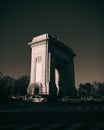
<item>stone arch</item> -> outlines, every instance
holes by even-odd
[[[36,91],[41,90],[41,94],[44,95],[57,96],[55,95],[61,91],[62,91],[63,95],[64,96],[71,95],[75,95],[76,90],[75,89],[75,83],[74,68],[74,64],[73,60],[75,55],[71,48],[70,48],[56,38],[48,34],[44,34],[40,36],[38,36],[33,38],[32,42],[29,42],[28,45],[30,45],[32,50],[31,61],[31,71],[30,80],[30,84],[37,82],[43,83],[42,84],[42,89],[36,89]],[[34,94],[34,91],[35,87],[31,87],[27,90],[30,90],[30,93]]]

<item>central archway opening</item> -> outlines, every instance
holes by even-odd
[[[60,62],[56,64],[55,67],[55,83],[57,90],[57,95],[61,95],[59,96],[65,95],[66,91],[67,83],[67,77],[66,66],[67,68],[66,64],[62,63],[60,63]]]
[[[60,77],[58,69],[55,68],[55,82],[57,89],[57,95],[59,92],[59,75]]]

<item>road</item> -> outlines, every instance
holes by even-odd
[[[104,130],[104,108],[103,104],[65,104],[51,103],[47,104],[31,104],[25,105],[27,104],[10,105],[8,108],[2,107],[2,109],[0,109],[0,130],[5,130],[9,129],[14,130],[27,130],[31,129],[38,130],[51,130],[49,129],[55,130],[59,130],[57,129],[64,130]]]

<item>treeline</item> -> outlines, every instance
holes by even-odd
[[[11,97],[15,97],[19,96],[26,95],[27,91],[27,89],[29,82],[29,76],[22,76],[17,79],[15,79],[7,75],[8,76],[2,76],[4,75],[0,74],[0,101],[6,101],[11,99]]]
[[[81,83],[78,88],[77,91],[78,96],[80,96],[82,98],[87,98],[91,97],[89,98],[94,97],[100,98],[104,97],[104,82],[98,82],[94,81],[91,85],[91,83],[82,83],[84,84]]]
[[[7,75],[8,76],[3,76],[3,75],[0,71],[0,101],[7,101],[14,97],[18,97],[22,96],[27,95],[27,88],[29,84],[30,78],[30,77],[26,75],[22,76],[17,79],[15,79]],[[77,96],[82,98],[85,99],[93,97],[101,98],[104,97],[104,82],[93,82],[92,84],[90,83],[83,83],[83,84],[81,83],[78,87],[77,92]]]

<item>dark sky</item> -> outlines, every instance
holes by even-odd
[[[75,64],[75,70],[76,84],[83,82],[104,81],[104,6],[104,2],[97,0],[16,0],[9,0],[7,1],[3,0],[0,4],[0,61],[0,71],[5,75],[9,75],[17,78],[22,75],[30,75],[30,65],[31,49],[26,43],[31,42],[32,38],[43,33],[56,34],[59,39],[66,44],[70,46],[77,55],[74,60]]]

